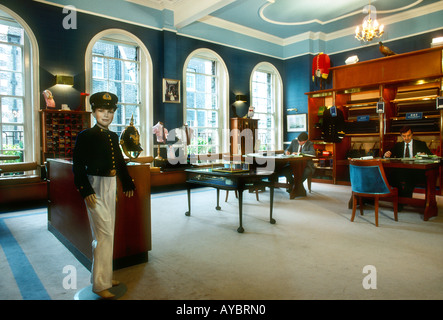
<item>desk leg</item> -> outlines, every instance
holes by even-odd
[[[271,224],[275,224],[276,223],[275,218],[274,220],[272,216],[273,212],[273,207],[274,191],[274,184],[272,183],[270,187],[270,222]]]
[[[303,171],[306,165],[306,161],[294,161],[290,163],[292,164],[291,165],[294,178],[294,183],[291,190],[290,195],[290,199],[293,199],[297,197],[301,197],[306,196],[306,191],[304,188],[302,180]]]
[[[217,192],[217,204],[215,208],[217,210],[221,210],[221,206],[220,208],[219,203],[220,189],[218,188],[216,188]]]
[[[190,204],[191,198],[190,200],[191,196],[190,187],[188,184],[187,189],[187,193],[188,207],[188,211],[186,212],[185,213],[186,216],[190,216],[191,212],[191,202]]]
[[[239,210],[239,226],[237,230],[239,233],[243,233],[244,231],[244,229],[242,225],[242,205],[243,189],[239,189],[238,192]]]
[[[427,181],[426,189],[425,204],[424,217],[424,221],[428,221],[429,218],[438,215],[438,210],[436,200],[436,178],[438,171],[439,170],[430,170],[426,171],[426,183]]]

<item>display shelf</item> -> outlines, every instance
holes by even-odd
[[[395,99],[390,102],[396,103],[403,102],[411,102],[424,101],[433,100],[435,103],[435,99],[439,96],[437,95],[432,95],[428,96],[423,96],[419,97],[407,98]]]

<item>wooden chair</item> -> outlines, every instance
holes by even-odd
[[[375,224],[378,228],[378,214],[379,200],[392,201],[394,208],[394,215],[395,221],[398,221],[398,189],[390,186],[385,173],[381,160],[350,160],[350,176],[352,192],[352,212],[351,221],[354,221],[357,203],[357,199],[359,200],[360,214],[363,215],[363,198],[373,198],[375,207]]]
[[[311,190],[311,188],[312,178],[313,174],[311,173],[307,178],[306,180],[309,193],[313,192]],[[262,189],[258,188],[251,188],[250,192],[255,192],[257,201],[259,201],[259,194],[258,196],[259,191],[264,191],[262,187]],[[270,151],[276,154],[283,154],[284,152],[284,150],[278,150],[274,151]],[[225,202],[227,202],[229,193],[229,191],[226,191],[226,195]],[[281,187],[285,184],[277,183],[276,182],[276,187]],[[236,197],[238,197],[237,192],[235,192]]]
[[[46,178],[46,170],[44,165],[40,165],[35,162],[14,162],[12,163],[4,163],[0,164],[0,172],[4,174],[0,176],[0,208],[3,204],[20,203],[34,201],[39,201],[46,202],[48,197],[48,184]]]
[[[259,192],[265,191],[266,188],[264,187],[253,187],[249,189],[250,193],[255,192],[256,196],[256,200],[259,201]],[[276,150],[274,151],[266,151],[266,153],[281,154],[285,153],[284,152],[284,150]],[[229,194],[229,189],[228,191],[227,189],[226,194],[225,202],[227,202]],[[237,190],[235,193],[236,198],[238,197]],[[309,191],[310,189],[310,182],[309,184]]]
[[[259,197],[258,192],[259,192],[259,188],[251,188],[250,191],[251,193],[254,192],[256,193],[256,200],[259,201]],[[227,202],[229,194],[229,190],[226,190],[226,195],[225,202]],[[236,189],[235,192],[235,197],[238,198],[238,193]]]

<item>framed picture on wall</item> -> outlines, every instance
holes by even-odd
[[[166,79],[165,77],[163,80],[163,102],[168,103],[180,103],[181,98],[180,93],[180,80]]]
[[[290,132],[302,132],[307,131],[307,115],[308,114],[305,113],[301,114],[287,115],[287,131]]]

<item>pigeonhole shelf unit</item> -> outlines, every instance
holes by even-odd
[[[73,151],[77,135],[81,131],[91,126],[91,112],[83,111],[50,110],[50,109],[40,110],[41,118],[41,139],[42,163],[46,161],[47,158],[61,158],[68,159],[72,158]]]

